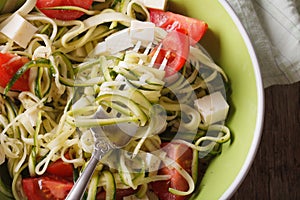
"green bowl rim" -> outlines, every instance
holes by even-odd
[[[244,27],[236,14],[232,8],[227,2],[226,0],[218,0],[219,2],[230,16],[234,23],[238,29],[244,41],[249,53],[252,63],[255,77],[256,81],[257,97],[258,97],[256,125],[255,127],[254,136],[251,145],[244,163],[241,169],[235,179],[219,199],[229,199],[236,191],[242,183],[249,171],[251,167],[259,147],[262,133],[264,117],[264,90],[259,65],[254,48],[248,35]]]

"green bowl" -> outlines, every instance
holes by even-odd
[[[231,105],[228,125],[232,132],[233,136],[232,142],[224,145],[222,153],[211,162],[200,184],[200,190],[194,199],[201,200],[229,199],[244,179],[253,161],[259,145],[263,123],[264,109],[264,100],[263,89],[259,67],[255,53],[250,41],[245,30],[232,9],[225,0],[170,0],[168,9],[192,17],[204,20],[208,23],[209,30],[201,41],[202,44],[213,58],[225,71],[229,77],[232,92],[229,99]]]
[[[199,193],[193,196],[195,200],[205,200],[228,199],[234,193],[245,177],[252,163],[259,145],[263,123],[264,107],[263,88],[258,63],[251,43],[243,27],[235,14],[225,0],[169,0],[169,10],[206,21],[209,26],[209,30],[200,42],[216,62],[224,69],[230,80],[231,92],[229,99],[231,105],[230,110],[228,125],[232,132],[233,136],[232,142],[224,144],[222,149],[222,153],[213,160],[209,166],[201,182]],[[5,12],[9,12],[4,8],[6,0],[0,3],[0,11]]]

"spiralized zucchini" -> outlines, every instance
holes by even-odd
[[[67,163],[72,163],[74,167],[83,170],[93,151],[93,136],[89,129],[94,126],[128,122],[136,123],[139,127],[136,135],[124,149],[113,151],[101,161],[102,165],[95,172],[88,190],[88,199],[94,199],[97,190],[107,190],[107,198],[113,199],[115,188],[129,188],[138,189],[137,196],[141,198],[148,194],[148,182],[170,179],[169,175],[157,175],[161,163],[170,165],[179,171],[189,184],[188,191],[179,191],[170,187],[170,192],[179,195],[189,195],[196,189],[197,177],[188,173],[159,149],[163,140],[183,143],[192,148],[194,153],[193,165],[197,166],[198,159],[207,156],[211,151],[230,139],[230,130],[221,122],[217,124],[204,124],[199,113],[193,106],[194,100],[216,91],[226,92],[222,85],[229,80],[222,69],[218,66],[198,47],[190,47],[190,56],[180,75],[173,83],[165,83],[164,71],[151,67],[151,61],[147,59],[147,55],[133,49],[121,52],[115,55],[92,56],[96,45],[110,35],[130,26],[130,22],[138,16],[144,20],[149,20],[149,14],[146,8],[137,1],[123,0],[114,2],[103,7],[96,5],[101,11],[86,12],[86,19],[81,20],[63,21],[51,19],[34,10],[35,0],[29,0],[17,12],[36,27],[38,31],[24,50],[8,38],[1,36],[1,53],[9,52],[28,57],[33,60],[21,68],[20,76],[25,71],[30,70],[30,91],[20,92],[11,91],[9,85],[6,89],[1,88],[0,99],[0,164],[6,164],[13,181],[12,190],[15,199],[22,199],[22,193],[19,186],[22,171],[28,169],[30,176],[43,175],[50,163],[60,158]],[[113,117],[106,119],[95,119],[94,116],[99,106],[110,109]],[[150,48],[159,43],[166,34],[164,30],[155,28],[155,41]],[[3,23],[10,18],[10,14],[0,18]],[[67,152],[71,158],[65,157]]]

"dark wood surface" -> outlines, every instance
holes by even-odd
[[[300,200],[300,83],[294,83],[296,84],[281,86],[273,86],[265,89],[265,118],[263,131],[260,146],[252,166],[247,176],[237,191],[232,198],[232,200]]]

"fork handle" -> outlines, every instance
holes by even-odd
[[[98,157],[95,155],[93,156],[92,156],[87,166],[84,170],[82,174],[80,175],[78,179],[74,185],[66,198],[66,200],[78,200],[82,199],[84,193],[88,184],[95,169],[99,161]]]

